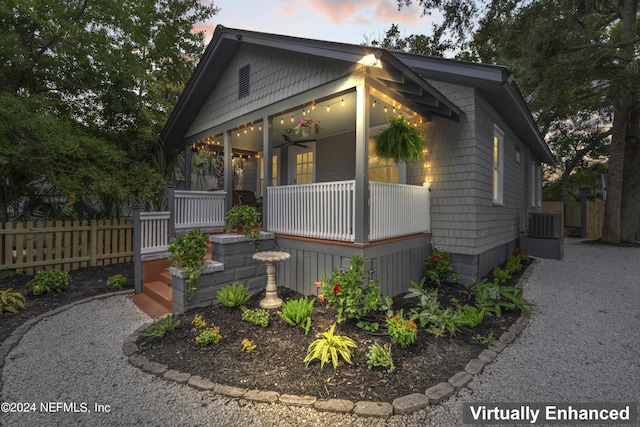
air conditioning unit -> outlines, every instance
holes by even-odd
[[[529,237],[536,238],[544,238],[557,239],[562,236],[561,227],[561,215],[556,213],[531,213],[529,217]]]

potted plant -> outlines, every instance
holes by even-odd
[[[259,230],[252,230],[255,228],[261,226],[260,215],[261,215],[254,207],[246,205],[236,205],[229,210],[225,216],[226,227],[227,233],[230,233],[234,228],[237,233],[248,237],[256,242],[259,235]]]
[[[186,292],[190,292],[196,289],[193,285],[195,281],[200,277],[200,272],[207,266],[204,257],[208,250],[207,246],[208,236],[204,234],[197,228],[188,233],[172,238],[169,246],[167,250],[170,254],[169,259],[169,265],[180,269],[188,277],[184,280],[189,286]]]
[[[387,122],[387,125],[377,137],[376,149],[376,153],[380,158],[392,159],[397,162],[409,162],[421,160],[423,155],[424,141],[422,132],[420,128],[412,126],[404,115],[399,117],[390,117]]]
[[[296,126],[294,128],[294,132],[298,135],[305,137],[307,137],[318,132],[321,129],[320,122],[311,118],[303,118],[298,121]]]

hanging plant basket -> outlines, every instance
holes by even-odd
[[[420,128],[412,126],[404,116],[399,117],[392,117],[388,119],[386,128],[377,136],[376,153],[380,158],[391,159],[397,162],[403,161],[407,163],[417,161],[423,158],[424,141],[422,132]]]

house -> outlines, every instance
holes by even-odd
[[[451,252],[453,265],[465,283],[482,276],[507,258],[527,230],[529,213],[541,210],[541,163],[556,164],[511,74],[506,68],[390,51],[377,48],[217,27],[210,43],[160,135],[166,146],[186,151],[188,157],[205,148],[223,157],[227,209],[231,206],[234,157],[242,170],[241,187],[261,197],[265,230],[275,233],[276,247],[293,255],[278,267],[278,281],[304,294],[315,294],[314,282],[335,268],[345,267],[350,256],[366,256],[370,275],[380,280],[383,292],[392,296],[407,289],[409,280],[419,280],[424,272],[424,260],[433,247]],[[424,160],[408,164],[386,161],[375,156],[375,138],[391,116],[403,115],[425,134]],[[295,133],[295,126],[303,117],[320,121],[320,131],[306,138]]]

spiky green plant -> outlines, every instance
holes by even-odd
[[[348,364],[353,364],[351,360],[351,352],[350,348],[358,348],[353,340],[346,336],[334,335],[336,324],[335,322],[328,331],[320,333],[316,335],[317,339],[310,344],[307,351],[307,355],[304,360],[307,367],[312,360],[317,359],[321,360],[321,368],[331,360],[335,371],[337,367],[340,355]]]

